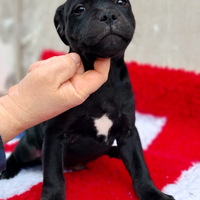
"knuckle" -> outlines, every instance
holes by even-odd
[[[67,72],[67,73],[74,74],[76,69],[76,65],[75,62],[72,58],[68,57],[63,57],[59,58],[60,65],[59,63],[58,67],[61,69],[59,70],[63,70]]]

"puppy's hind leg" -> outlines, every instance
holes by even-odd
[[[15,149],[8,159],[7,158],[6,169],[2,174],[0,179],[7,179],[12,178],[16,175],[17,175],[20,170],[22,167],[31,166],[41,163],[40,159],[41,155],[40,145],[34,139],[36,136],[36,132],[35,134],[36,127],[32,127],[34,128],[28,129],[26,133],[21,139],[15,148]]]

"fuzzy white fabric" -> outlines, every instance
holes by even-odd
[[[166,122],[166,118],[164,117],[156,117],[152,115],[148,114],[142,114],[138,112],[136,112],[136,126],[138,130],[140,137],[143,149],[146,150],[147,150],[149,146],[158,135],[161,131]]]
[[[161,131],[166,122],[166,118],[164,117],[156,117],[152,115],[148,114],[144,114],[137,112],[136,113],[136,126],[138,130],[140,137],[143,149],[146,150],[148,149],[148,147],[158,135]],[[117,146],[117,144],[116,139],[113,144],[113,146]]]
[[[18,195],[23,193],[28,190],[33,186],[41,182],[42,182],[43,178],[41,165],[40,167],[37,167],[26,169],[21,170],[18,175],[17,174],[14,178],[6,180],[1,180],[0,183],[1,192],[0,193],[0,199],[5,199],[15,196],[13,195]]]
[[[181,176],[179,178],[176,183],[167,185],[167,186],[163,188],[163,191],[166,193],[173,195],[176,200],[199,200],[200,194],[200,163],[196,163],[198,164],[194,164],[189,170],[183,171]]]

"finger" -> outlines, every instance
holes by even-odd
[[[55,57],[52,57],[48,59],[44,60],[38,61],[32,64],[29,68],[28,72],[26,73],[29,73],[35,69],[41,66],[46,65],[47,65],[51,62],[56,59],[56,55]]]
[[[60,56],[56,56],[52,57],[48,59],[40,61],[38,61],[34,63],[30,66],[28,72],[26,73],[30,73],[33,70],[41,66],[50,64],[50,63],[55,60]],[[84,73],[84,67],[82,61],[79,56],[78,54],[74,53],[70,53],[67,55],[70,55],[74,60],[77,64],[79,66],[76,73],[80,74]]]
[[[61,71],[63,68],[63,72],[60,77],[62,78],[61,81],[62,83],[66,81],[72,77],[75,73],[83,73],[84,68],[83,65],[83,64],[79,55],[75,53],[71,53],[66,55],[62,57],[60,57],[60,58],[65,65],[64,64],[61,68]]]
[[[89,94],[89,95],[94,92],[98,89],[107,81],[110,68],[110,59],[97,59],[94,64],[94,70],[88,71],[88,73],[85,73],[83,77],[83,78],[86,83],[86,86],[88,83],[88,87],[86,87],[86,91],[85,92]]]
[[[77,70],[76,71],[77,74],[81,74],[85,73],[84,64],[83,66],[82,60]]]
[[[36,77],[40,77],[40,79],[42,79],[46,80],[46,83],[54,83],[54,87],[57,88],[62,84],[73,76],[78,68],[80,63],[81,63],[80,58],[80,57],[78,54],[73,56],[73,57],[69,54],[66,55],[58,56],[48,60],[44,61],[35,67],[34,73],[36,74]]]
[[[83,63],[79,55],[75,53],[69,53],[70,56],[74,59],[78,66],[78,68],[76,72],[78,74],[83,74],[85,71]]]
[[[7,95],[8,94],[14,90],[17,86],[17,84],[13,86],[7,91]]]
[[[109,58],[107,59],[97,59],[94,64],[94,70],[102,75],[104,75],[102,76],[106,79],[104,80],[107,81],[110,68],[110,60]]]
[[[29,73],[38,67],[39,67],[42,62],[43,61],[38,61],[30,65],[29,69],[28,70],[27,75]]]
[[[104,60],[99,60],[95,61],[94,66],[94,70],[90,70],[81,75],[79,74],[74,75],[70,80],[74,87],[77,93],[84,98],[86,98],[91,94],[101,87],[107,80],[110,67],[110,59],[102,59]]]

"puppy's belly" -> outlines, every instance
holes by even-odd
[[[102,139],[89,137],[78,137],[74,142],[69,145],[67,149],[65,149],[64,164],[65,168],[68,169],[84,168],[83,166],[87,163],[99,157],[107,152],[110,148],[112,146],[113,140],[111,141],[112,140],[105,141],[105,139],[103,137]]]

